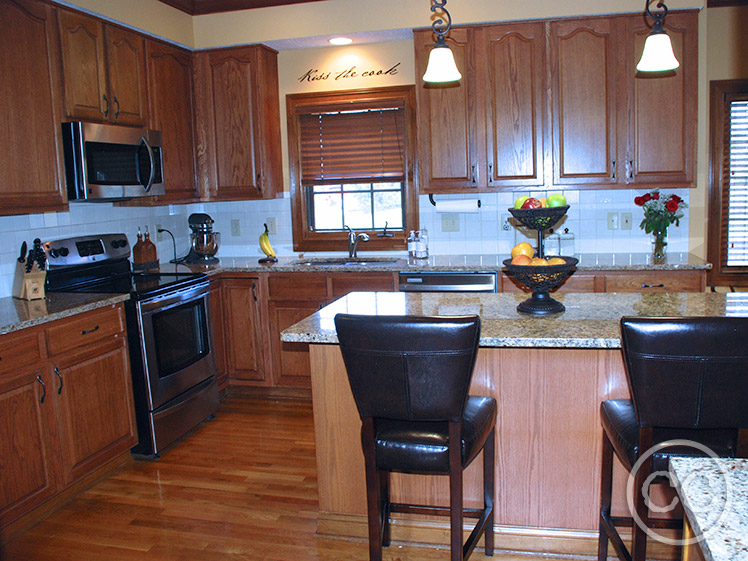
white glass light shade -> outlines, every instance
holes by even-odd
[[[679,63],[674,54],[670,38],[665,32],[651,34],[646,38],[641,59],[636,67],[637,71],[646,72],[656,72],[673,70],[679,67]]]
[[[424,82],[451,82],[460,80],[462,76],[457,68],[452,51],[447,45],[441,46],[436,45],[430,52],[427,68],[423,78]]]

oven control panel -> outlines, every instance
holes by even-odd
[[[50,269],[58,267],[65,267],[89,264],[120,259],[127,259],[130,255],[130,245],[124,232],[119,234],[103,234],[75,237],[45,242],[43,245],[47,255],[47,260]]]

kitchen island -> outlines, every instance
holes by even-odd
[[[359,420],[337,344],[333,317],[338,313],[440,315],[478,314],[482,321],[480,347],[470,393],[495,397],[498,402],[495,528],[498,549],[593,555],[596,551],[598,522],[601,434],[598,413],[601,400],[629,397],[620,350],[619,321],[622,316],[703,316],[748,315],[748,294],[682,293],[577,294],[571,293],[553,295],[567,307],[565,313],[543,317],[521,316],[515,309],[527,294],[351,293],[282,332],[282,341],[309,343],[318,473],[320,534],[366,537],[366,513],[363,458],[360,445]],[[447,504],[448,491],[446,478],[394,474],[392,481],[394,502],[402,499]],[[447,544],[449,527],[443,521],[398,517],[393,524],[393,540]],[[481,479],[479,461],[466,470],[465,501],[474,507],[479,505]],[[614,514],[625,514],[624,481],[622,469],[615,473]],[[649,548],[654,557],[675,557],[676,551],[656,543]]]

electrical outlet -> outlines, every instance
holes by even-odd
[[[617,230],[619,227],[619,217],[618,213],[607,213],[607,230]]]
[[[621,212],[621,230],[632,230],[632,212]]]
[[[509,222],[510,215],[508,214],[502,214],[501,217],[501,229],[504,231],[509,231],[511,230],[511,226]]]
[[[442,220],[441,221],[441,232],[458,232],[460,229],[460,219],[458,213],[445,213],[441,215]]]
[[[277,234],[277,230],[276,219],[275,217],[266,217],[266,222],[268,229],[269,234],[273,235]]]
[[[158,231],[162,229],[162,225],[160,224],[156,224],[156,241],[160,243],[163,239],[163,233],[164,232]]]
[[[241,235],[241,229],[240,220],[238,219],[232,219],[231,222],[231,234],[233,237],[237,237]]]

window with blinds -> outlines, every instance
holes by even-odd
[[[348,236],[346,227],[359,231],[369,231],[370,239],[360,250],[405,248],[408,230],[418,229],[417,193],[414,185],[415,153],[415,93],[413,85],[397,87],[287,95],[287,105],[292,215],[295,250],[339,250],[347,247]]]
[[[713,81],[710,85],[710,162],[708,246],[708,259],[713,265],[710,275],[710,284],[748,286],[748,80],[735,80]]]
[[[299,116],[300,132],[302,185],[305,189],[311,229],[317,231],[343,230],[345,226],[356,229],[402,229],[404,224],[403,184],[405,171],[404,132],[404,110],[401,106],[380,108],[305,114]]]
[[[725,128],[725,141],[726,151],[723,167],[723,188],[727,191],[723,201],[727,207],[723,213],[727,218],[727,241],[725,245],[726,261],[728,267],[737,266],[748,266],[748,99],[729,101],[729,118]]]

